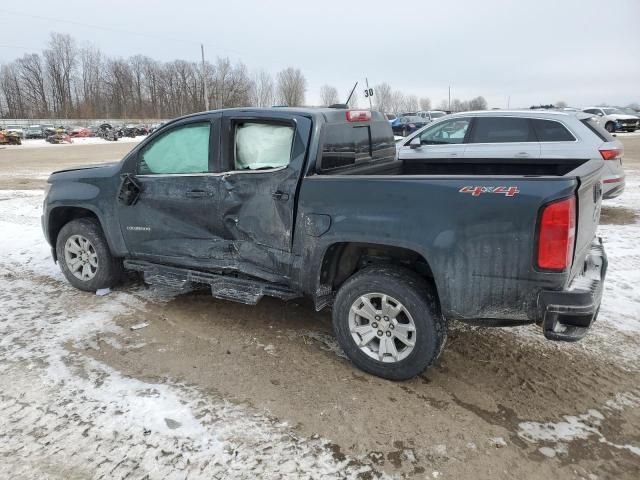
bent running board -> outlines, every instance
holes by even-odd
[[[195,286],[204,284],[210,286],[212,296],[216,298],[254,305],[264,296],[269,296],[286,300],[300,297],[300,294],[281,285],[273,284],[254,279],[228,275],[208,273],[184,268],[162,265],[144,261],[132,260],[125,260],[123,266],[127,269],[142,272],[146,283],[164,285],[184,292],[193,290]]]

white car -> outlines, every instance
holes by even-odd
[[[7,125],[4,129],[8,132],[16,133],[20,136],[21,140],[25,138],[25,132],[23,127],[19,125]]]
[[[487,166],[488,171],[496,171],[491,165],[505,163],[504,175],[518,174],[518,164],[501,162],[500,159],[519,159],[529,172],[532,166],[539,166],[538,171],[541,176],[569,171],[587,160],[598,159],[604,163],[602,182],[603,198],[612,198],[621,194],[625,186],[625,176],[622,164],[623,145],[596,122],[592,115],[582,112],[526,111],[482,111],[453,114],[436,121],[411,134],[397,146],[398,158],[426,173],[445,175],[454,173],[459,160],[451,164],[452,159],[466,159],[475,165],[479,175]]]
[[[622,130],[632,132],[640,128],[640,117],[628,114],[618,108],[610,107],[590,107],[583,109],[584,112],[592,114],[598,118],[599,123],[609,132],[613,132],[617,130]]]
[[[427,122],[431,122],[447,115],[447,112],[443,111],[439,111],[435,110],[437,111],[419,111],[416,115],[421,117],[424,118]]]

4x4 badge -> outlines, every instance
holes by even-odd
[[[477,197],[484,193],[502,194],[508,197],[513,197],[520,192],[517,186],[511,186],[507,187],[503,186],[465,186],[459,189],[459,193],[469,193],[473,196]]]

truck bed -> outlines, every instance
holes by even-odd
[[[302,186],[300,203],[303,211],[331,216],[331,230],[319,239],[319,243],[332,243],[360,237],[368,243],[392,244],[421,253],[432,272],[445,315],[450,318],[501,319],[525,320],[537,317],[539,290],[561,290],[583,269],[586,256],[592,244],[599,217],[601,161],[579,160],[529,162],[513,159],[457,160],[403,163],[397,160],[383,164],[353,167],[338,174],[308,176]],[[546,203],[576,195],[578,213],[573,266],[568,272],[539,271],[535,265],[536,234],[541,210]]]
[[[417,160],[392,161],[384,164],[364,165],[343,170],[337,174],[351,175],[355,174],[376,175],[434,175],[457,176],[501,176],[505,175],[514,176],[565,176],[589,161],[585,159],[503,159],[499,158],[483,159],[477,159],[451,158],[453,159]]]

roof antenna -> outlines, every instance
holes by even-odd
[[[357,80],[353,87],[345,103],[346,104],[348,105],[351,98],[358,84]]]
[[[352,96],[357,86],[358,82],[356,82],[348,97],[346,102],[344,103],[338,103],[330,105],[329,108],[344,109],[349,109],[349,107],[348,103]]]

